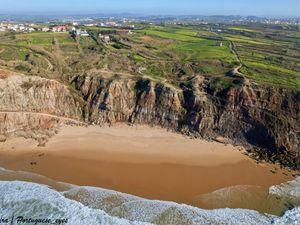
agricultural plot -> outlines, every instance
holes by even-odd
[[[256,81],[290,88],[299,89],[300,87],[300,47],[297,41],[297,38],[293,39],[287,38],[284,30],[280,32],[276,31],[276,35],[270,35],[270,30],[267,34],[256,35],[255,41],[247,40],[251,37],[244,38],[242,41],[238,40],[234,41],[237,47],[237,51],[242,62],[243,66],[241,70],[247,77]]]
[[[226,87],[230,86],[235,78],[230,76],[237,67],[241,75],[256,82],[296,89],[300,89],[300,32],[293,27],[264,27],[257,25],[216,25],[212,24],[198,25],[156,25],[146,26],[140,23],[132,35],[117,34],[116,29],[110,28],[92,27],[86,28],[91,35],[87,37],[72,37],[67,33],[45,33],[39,32],[23,34],[10,33],[0,34],[0,58],[2,65],[8,62],[7,67],[18,67],[30,71],[31,74],[37,71],[56,76],[62,76],[74,72],[84,72],[94,69],[109,71],[113,74],[117,72],[137,76],[147,75],[157,79],[163,80],[175,85],[179,85],[197,74],[209,77],[214,80],[213,85]],[[109,43],[103,43],[99,37],[99,32],[106,33],[112,38]],[[14,62],[13,66],[9,62]]]

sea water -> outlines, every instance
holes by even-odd
[[[56,182],[50,179],[41,176],[28,173],[11,171],[2,169],[0,172],[0,177],[10,174],[14,174],[14,180],[18,177],[22,180],[26,179],[28,181],[0,181],[0,219],[8,222],[3,224],[69,224],[73,225],[96,224],[181,224],[243,224],[248,225],[255,224],[300,224],[300,208],[296,207],[287,211],[281,216],[260,213],[254,210],[225,208],[221,209],[206,210],[182,204],[171,202],[149,200],[131,195],[105,189],[92,187],[83,187]],[[289,194],[288,198],[297,198],[300,184],[300,177],[293,182],[270,188],[270,191],[279,198],[287,197],[287,193]],[[291,189],[296,191],[291,192]]]

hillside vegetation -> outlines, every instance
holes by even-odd
[[[225,89],[233,81],[240,84],[245,79],[260,83],[294,89],[300,89],[300,32],[294,28],[279,27],[218,25],[154,26],[138,25],[133,35],[119,35],[111,28],[89,27],[90,37],[72,37],[67,33],[36,32],[32,33],[15,33],[9,32],[0,34],[0,65],[9,69],[46,77],[55,78],[67,82],[76,73],[84,73],[91,70],[102,70],[113,77],[117,72],[135,77],[146,76],[177,86],[186,85],[193,76],[202,75],[214,80],[219,86],[225,84]],[[111,42],[105,43],[100,40],[99,36],[100,32],[109,33],[111,37]]]

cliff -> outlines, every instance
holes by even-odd
[[[256,84],[243,84],[222,89],[214,87],[210,79],[205,77],[197,76],[187,85],[178,88],[146,79],[137,79],[137,80],[122,78],[112,80],[96,75],[76,76],[72,82],[76,90],[80,92],[86,102],[84,113],[85,120],[95,124],[122,122],[135,123],[145,123],[151,125],[157,125],[190,135],[211,139],[215,139],[220,136],[230,139],[236,144],[242,145],[257,154],[257,157],[269,159],[294,167],[299,167],[300,139],[300,92],[281,88],[261,86]]]
[[[211,140],[215,140],[221,137],[232,140],[234,144],[242,145],[248,149],[250,154],[255,153],[253,157],[269,159],[273,161],[299,169],[300,137],[300,91],[258,85],[253,83],[234,85],[224,88],[216,87],[210,78],[197,76],[184,85],[175,87],[165,83],[144,78],[104,78],[101,74],[89,75],[76,75],[67,87],[57,81],[14,74],[0,77],[0,118],[1,122],[0,129],[3,141],[10,134],[39,138],[53,135],[62,123],[67,123],[79,124],[81,120],[91,124],[100,125],[107,123],[112,124],[120,122],[156,125],[195,137],[200,137]]]
[[[33,76],[27,76],[20,74],[10,74],[5,77],[0,78],[0,112],[26,112],[50,114],[65,117],[76,119],[81,119],[81,107],[70,92],[68,88],[57,81]]]
[[[40,78],[38,77],[26,76],[20,74],[6,73],[2,72],[0,78],[0,141],[4,141],[11,136],[21,136],[27,138],[37,139],[41,145],[45,144],[48,138],[54,135],[58,130],[62,123],[75,124],[81,124],[78,120],[82,120],[82,115],[80,103],[76,100],[67,87],[56,81]]]

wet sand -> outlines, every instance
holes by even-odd
[[[203,208],[207,205],[201,196],[224,188],[235,186],[257,186],[264,190],[272,185],[281,183],[292,179],[291,174],[285,175],[286,171],[282,170],[276,166],[267,164],[258,164],[244,155],[240,148],[215,142],[191,139],[159,128],[152,128],[145,126],[131,127],[124,125],[119,125],[112,127],[66,127],[48,142],[45,147],[37,147],[37,142],[20,138],[15,138],[0,144],[0,167],[15,170],[27,171],[43,175],[59,181],[86,186],[95,186],[119,191],[151,199],[168,200],[195,205]],[[275,174],[269,170],[276,170]]]

